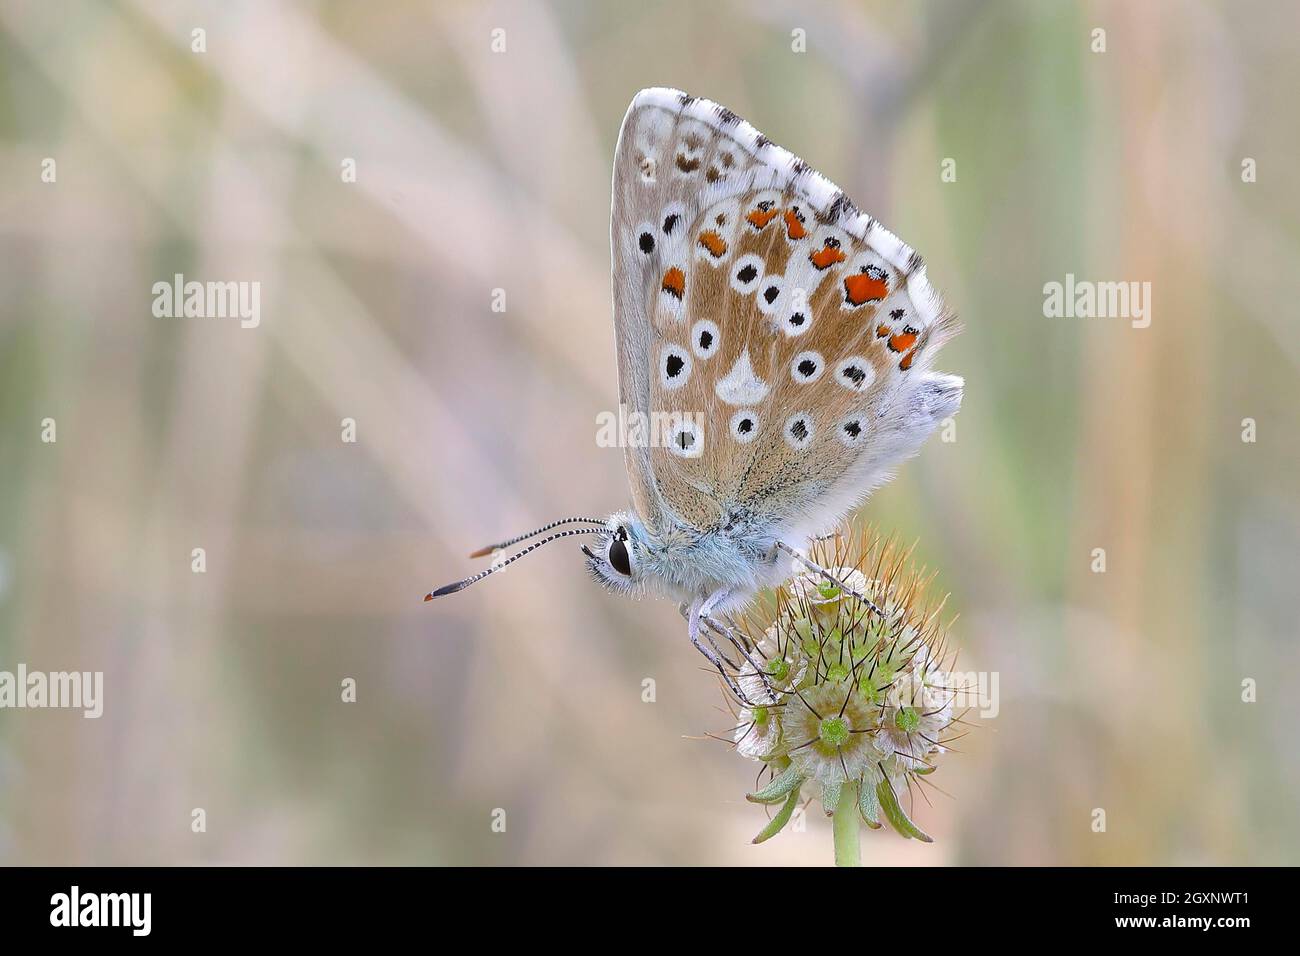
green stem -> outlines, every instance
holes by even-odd
[[[860,842],[860,828],[858,816],[858,781],[849,781],[844,784],[833,818],[833,829],[835,860],[836,866],[856,867],[861,865]]]

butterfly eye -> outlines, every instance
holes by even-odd
[[[618,537],[613,538],[610,544],[608,552],[608,563],[619,573],[630,578],[632,572],[629,553],[623,539],[626,533],[624,529],[620,528]]]

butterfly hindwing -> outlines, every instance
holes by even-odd
[[[960,404],[961,380],[928,371],[935,351],[956,329],[925,278],[924,265],[911,249],[855,207],[836,186],[724,108],[665,89],[640,92],[625,117],[615,161],[611,232],[621,400],[649,424],[649,441],[626,450],[635,508],[652,527],[669,518],[705,531],[750,515],[777,525],[820,530],[853,506]]]

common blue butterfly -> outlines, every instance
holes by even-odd
[[[621,403],[630,411],[668,422],[667,441],[630,443],[624,452],[633,506],[604,519],[570,517],[474,553],[488,555],[551,530],[551,534],[474,576],[431,592],[427,599],[460,590],[548,542],[573,535],[596,535],[595,544],[582,546],[592,576],[621,592],[655,591],[682,601],[692,642],[728,677],[710,630],[726,637],[731,630],[720,617],[747,604],[759,589],[784,583],[798,562],[843,585],[802,553],[810,540],[831,530],[961,405],[963,379],[930,370],[936,351],[959,327],[929,284],[921,256],[853,204],[837,186],[724,107],[674,90],[655,88],[637,93],[624,119],[614,159],[611,229],[614,315]]]

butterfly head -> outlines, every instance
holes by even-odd
[[[586,557],[588,569],[594,579],[609,589],[623,593],[635,592],[643,586],[645,562],[649,536],[641,521],[629,513],[619,512],[611,516],[594,544],[581,546]]]
[[[469,557],[493,557],[491,566],[469,577],[430,591],[425,597],[426,601],[460,591],[506,568],[540,548],[554,541],[575,536],[592,536],[595,540],[594,544],[582,546],[591,574],[608,588],[626,593],[638,591],[644,579],[652,575],[645,573],[651,536],[641,521],[629,513],[621,512],[604,519],[575,517],[560,519],[535,530],[474,551]],[[514,545],[521,549],[510,555],[507,550]]]

